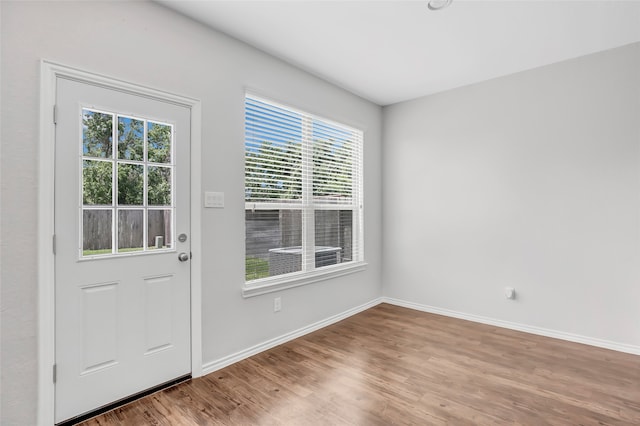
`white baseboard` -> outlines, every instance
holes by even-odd
[[[309,325],[264,342],[243,350],[219,359],[205,363],[202,367],[202,374],[205,375],[214,372],[232,364],[269,349],[325,327],[335,323],[382,303],[382,298],[378,298],[369,302],[346,311]]]
[[[201,373],[205,375],[216,371],[254,355],[272,348],[340,321],[382,303],[388,303],[394,305],[416,310],[470,321],[558,339],[569,341],[631,354],[640,355],[640,347],[559,331],[532,326],[449,310],[387,297],[381,297],[359,306],[272,339],[235,353],[203,364]]]
[[[640,347],[638,346],[615,342],[554,330],[506,321],[439,308],[387,297],[383,297],[381,302],[425,312],[476,322],[529,333],[593,346],[631,354],[640,355]]]

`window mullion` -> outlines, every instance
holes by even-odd
[[[148,181],[149,177],[148,174],[149,170],[148,149],[148,124],[147,120],[143,120],[143,168],[144,166],[143,175],[143,251],[147,251],[149,249],[148,244],[148,218],[149,214],[148,203]],[[172,188],[174,187],[173,181],[171,182]],[[171,204],[174,205],[173,199]],[[172,141],[174,140],[172,136]]]
[[[118,128],[118,115],[114,113],[112,121],[112,150],[111,154],[112,174],[112,250],[112,254],[116,254],[118,252],[119,238],[119,224],[117,219],[118,213],[118,171],[119,173],[117,157],[119,137]]]
[[[312,187],[313,183],[313,123],[311,117],[303,115],[302,120],[302,198],[303,202],[302,217],[302,271],[312,271],[315,267],[315,220],[313,208],[313,191]]]

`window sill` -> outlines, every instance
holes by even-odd
[[[305,285],[338,277],[366,270],[367,262],[350,262],[350,263],[337,266],[327,267],[311,272],[302,272],[287,274],[286,277],[273,277],[252,281],[251,284],[244,284],[242,291],[242,297],[247,298],[265,294]]]

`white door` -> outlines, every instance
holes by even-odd
[[[191,373],[190,334],[190,211],[190,109],[185,106],[63,78],[57,78],[55,164],[55,299],[56,422],[60,422],[185,375]]]

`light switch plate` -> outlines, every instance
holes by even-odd
[[[224,192],[205,192],[204,197],[204,208],[224,208]]]

